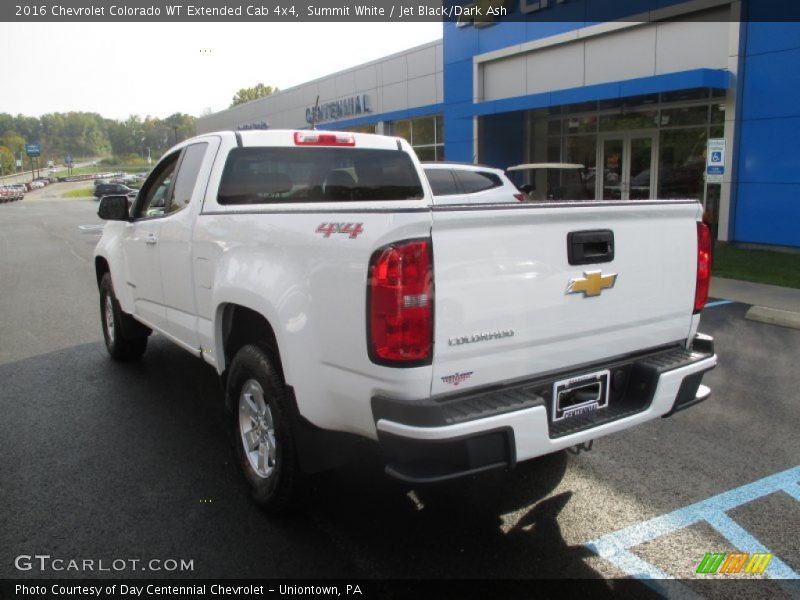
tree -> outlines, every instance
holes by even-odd
[[[15,172],[15,157],[9,148],[4,146],[0,146],[0,169],[2,169],[2,173],[5,175]]]
[[[270,95],[279,91],[278,87],[266,86],[262,83],[259,83],[253,87],[240,89],[234,96],[230,107],[232,107]]]

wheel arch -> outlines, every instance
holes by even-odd
[[[106,273],[110,273],[110,266],[108,262],[105,257],[101,256],[96,256],[94,261],[96,276],[98,287],[103,277]]]
[[[281,376],[285,379],[279,344],[275,331],[269,319],[261,312],[248,306],[232,302],[226,302],[219,305],[216,312],[216,340],[219,369],[224,377],[237,351],[247,344],[258,343],[263,346],[265,350],[269,352]]]

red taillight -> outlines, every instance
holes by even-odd
[[[521,193],[517,193],[513,194],[514,198],[519,202],[524,202],[525,200],[525,195]]]
[[[712,242],[710,229],[707,225],[701,222],[697,222],[697,265],[696,288],[694,306],[694,313],[699,313],[703,308],[708,298],[710,280],[711,262]]]
[[[375,252],[370,263],[368,285],[369,348],[371,357],[375,362],[403,363],[407,366],[429,362],[432,355],[433,309],[433,274],[431,261],[430,240],[413,240],[390,245]]]
[[[338,146],[355,146],[355,139],[352,133],[324,133],[316,131],[301,131],[294,133],[294,141],[296,145]]]

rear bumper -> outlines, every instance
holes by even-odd
[[[635,356],[616,359],[493,389],[414,402],[375,397],[372,402],[379,442],[387,460],[386,473],[402,480],[413,482],[433,482],[500,467],[513,467],[517,462],[548,454],[619,431],[656,418],[669,416],[709,398],[710,389],[701,385],[702,375],[717,365],[711,337],[698,335],[691,349],[676,347],[658,349]],[[557,423],[551,421],[552,404],[550,391],[554,381],[599,369],[610,369],[614,383],[608,408]]]

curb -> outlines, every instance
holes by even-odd
[[[800,313],[777,309],[759,306],[752,306],[745,315],[745,319],[774,325],[796,329],[800,329]]]

